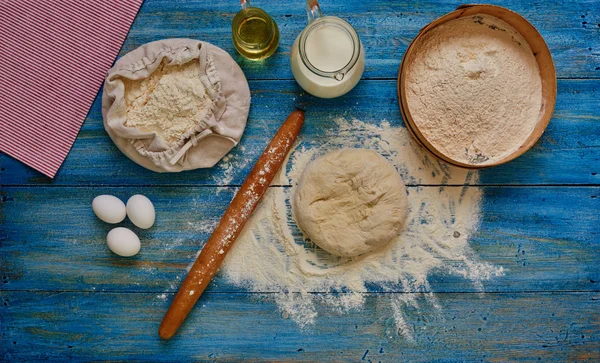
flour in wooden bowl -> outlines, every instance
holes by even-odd
[[[448,21],[428,31],[414,46],[414,51],[406,61],[406,97],[409,111],[415,125],[425,138],[435,149],[451,159],[468,165],[485,166],[501,160],[513,153],[523,144],[532,132],[540,117],[542,108],[542,82],[537,62],[528,44],[516,30],[500,19],[487,15],[480,14]]]

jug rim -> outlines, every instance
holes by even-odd
[[[310,23],[308,25],[301,33],[299,41],[299,54],[302,61],[307,68],[313,73],[322,77],[332,78],[341,81],[348,72],[355,66],[359,59],[361,54],[361,50],[360,39],[356,31],[353,26],[343,19],[333,16],[324,16],[316,19]],[[318,68],[311,63],[306,53],[306,42],[310,34],[314,31],[328,25],[334,25],[343,30],[349,36],[353,43],[353,51],[352,56],[346,65],[339,69],[334,71],[324,71]]]

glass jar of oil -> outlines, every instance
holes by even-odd
[[[255,7],[251,7],[247,1],[241,0],[242,10],[235,15],[232,24],[232,36],[234,45],[237,51],[243,56],[251,60],[262,60],[272,55],[277,49],[279,42],[279,30],[276,23],[266,12],[259,8]]]

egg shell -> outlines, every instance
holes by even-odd
[[[127,215],[133,224],[140,228],[145,229],[151,228],[154,223],[155,219],[155,210],[153,205],[151,201],[146,197],[142,195],[138,194],[131,197],[128,199],[126,209]]]
[[[124,220],[126,216],[126,207],[124,203],[118,198],[114,196],[110,195],[99,195],[93,199],[92,204],[92,209],[96,216],[104,222],[113,224],[118,223]]]
[[[118,227],[113,229],[108,233],[107,238],[107,244],[110,250],[119,256],[128,257],[136,255],[140,251],[141,245],[140,241],[137,235],[132,231],[126,228],[122,227]]]

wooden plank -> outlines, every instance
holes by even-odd
[[[289,63],[289,53],[294,40],[306,25],[306,18],[303,1],[292,4],[274,0],[265,0],[256,4],[271,14],[279,26],[281,37],[280,46],[276,54],[264,62],[247,61],[236,53],[231,40],[231,23],[239,7],[235,2],[185,1],[145,1],[121,52],[122,55],[147,42],[172,37],[188,37],[208,41],[228,51],[243,67],[249,79],[292,79]],[[327,0],[321,3],[325,15],[335,15],[348,20],[356,29],[363,43],[367,60],[364,78],[395,79],[401,59],[409,43],[425,25],[437,18],[454,10],[460,2],[441,0],[436,1],[404,2],[392,0],[382,1],[349,2],[342,0]],[[518,12],[536,26],[548,44],[557,67],[557,76],[563,78],[600,78],[600,73],[600,15],[596,0],[565,1],[555,0],[534,3],[512,0],[501,0],[494,3]]]
[[[1,291],[0,361],[65,360],[224,361],[356,361],[375,362],[422,361],[600,361],[600,295],[596,293],[488,294],[435,294],[440,308],[433,308],[422,297],[418,297],[419,307],[405,309],[404,319],[408,324],[401,332],[394,323],[392,302],[399,294],[369,294],[362,310],[343,314],[320,307],[315,325],[302,331],[291,319],[285,319],[272,302],[272,295],[256,294],[205,294],[175,337],[169,342],[160,341],[156,333],[159,322],[172,297],[146,293],[130,294],[65,292],[59,293]],[[401,333],[411,333],[414,341],[409,341]]]
[[[397,103],[395,81],[363,81],[348,95],[339,99],[325,100],[299,95],[298,87],[294,81],[254,81],[250,83],[253,100],[249,121],[241,145],[232,151],[232,162],[219,164],[213,168],[181,173],[160,174],[148,171],[131,162],[115,147],[103,128],[100,101],[96,100],[77,140],[65,163],[53,181],[5,155],[0,155],[0,183],[5,186],[18,185],[240,185],[278,127],[293,109],[295,103],[301,103],[307,110],[307,121],[302,132],[304,143],[318,146],[328,141],[327,132],[336,128],[332,120],[336,117],[357,118],[363,121],[376,124],[386,119],[393,126],[403,126]],[[600,80],[561,80],[559,84],[558,100],[554,117],[542,138],[535,147],[523,156],[506,165],[482,171],[479,185],[490,185],[600,184],[600,142],[597,137]]]
[[[481,260],[503,267],[506,275],[483,283],[483,293],[469,281],[441,272],[429,278],[438,309],[422,296],[400,286],[385,294],[376,286],[370,286],[364,309],[343,315],[319,305],[316,325],[304,331],[283,316],[273,301],[278,292],[246,290],[234,286],[219,274],[177,337],[167,344],[157,339],[156,328],[188,266],[210,231],[199,231],[193,222],[218,220],[236,189],[227,187],[217,195],[215,186],[240,184],[266,144],[296,102],[308,109],[304,138],[310,147],[325,144],[334,117],[341,116],[379,123],[386,118],[393,126],[403,125],[397,107],[395,81],[397,67],[409,41],[427,22],[454,9],[457,3],[443,0],[422,2],[322,0],[325,14],[347,18],[359,31],[368,56],[365,78],[351,94],[335,100],[319,100],[303,94],[291,77],[288,61],[290,46],[305,23],[303,5],[266,0],[255,3],[272,14],[282,29],[280,51],[265,62],[249,62],[236,55],[230,39],[230,23],[238,7],[234,2],[146,0],[122,50],[121,55],[146,42],[169,37],[192,37],[212,42],[233,54],[251,81],[253,103],[248,128],[240,146],[232,152],[233,169],[221,164],[214,169],[175,174],[156,174],[144,170],[123,157],[103,131],[99,99],[94,104],[71,154],[54,182],[0,154],[0,361],[70,360],[233,361],[414,361],[449,360],[600,361],[599,311],[600,291],[599,179],[600,149],[597,138],[600,97],[600,17],[597,0],[528,2],[509,0],[495,2],[521,13],[539,29],[550,46],[557,67],[559,94],[555,115],[545,135],[532,151],[510,164],[481,172],[480,184],[484,195],[482,222],[470,245]],[[142,253],[134,259],[121,259],[108,252],[104,238],[111,227],[97,220],[90,209],[91,198],[103,192],[125,198],[140,191],[155,201],[158,214],[157,225],[149,231],[137,231],[143,239]],[[405,308],[406,331],[399,331],[394,321],[391,303],[406,296],[418,296],[419,307]],[[415,339],[409,342],[401,333],[410,332]]]
[[[0,193],[0,265],[2,269],[1,288],[13,290],[88,291],[176,291],[188,265],[195,259],[195,255],[209,235],[210,229],[198,228],[198,222],[217,222],[233,196],[234,188],[228,188],[217,195],[215,187],[162,187],[138,188],[6,187]],[[484,291],[518,292],[523,291],[600,291],[600,239],[599,228],[600,187],[485,187],[480,228],[469,243],[480,260],[504,267],[505,275],[482,283]],[[90,209],[91,201],[97,194],[113,194],[124,200],[138,192],[145,193],[155,204],[158,219],[151,230],[139,230],[126,221],[122,225],[132,228],[139,234],[143,245],[141,253],[133,259],[121,258],[109,252],[104,238],[112,226],[98,220]],[[432,292],[474,292],[479,290],[471,281],[441,271],[430,278]],[[219,274],[207,290],[215,292],[246,291],[233,285]],[[413,291],[408,287],[397,286],[394,291]],[[289,221],[291,227],[299,238],[294,222]],[[370,291],[382,291],[376,286],[369,286]],[[449,258],[446,264],[460,263]]]

